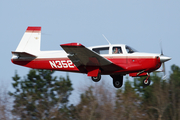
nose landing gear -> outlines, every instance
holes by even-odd
[[[150,85],[151,81],[149,78],[150,76],[147,72],[147,79],[146,77],[143,81],[143,84],[145,87]]]

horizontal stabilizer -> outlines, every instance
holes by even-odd
[[[20,57],[37,57],[34,55],[30,54],[26,52],[12,52],[12,54],[17,56]]]

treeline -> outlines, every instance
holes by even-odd
[[[69,103],[69,97],[73,91],[72,84],[68,76],[64,77],[53,77],[54,72],[46,70],[30,70],[28,74],[24,78],[20,78],[16,72],[15,77],[14,75],[12,84],[15,91],[13,92],[9,92],[9,95],[0,94],[0,119],[9,120],[9,119],[16,120],[83,120],[180,120],[180,69],[177,65],[172,65],[171,70],[169,74],[169,78],[163,80],[161,74],[153,73],[150,78],[152,82],[150,86],[144,87],[142,83],[143,78],[136,78],[131,82],[125,79],[123,88],[114,90],[109,88],[103,84],[99,86],[92,86],[88,87],[84,90],[80,96],[80,101],[77,105],[73,105]],[[13,104],[8,101],[13,100]],[[11,104],[12,108],[9,108],[9,104]],[[8,98],[10,95],[13,99]]]

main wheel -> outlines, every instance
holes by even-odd
[[[114,80],[113,78],[113,83],[114,87],[119,88],[123,85],[123,80]]]
[[[123,84],[123,76],[119,75],[114,75],[112,76],[111,74],[111,76],[113,79],[113,84],[115,88],[120,88]]]
[[[95,82],[99,82],[101,78],[101,75],[99,73],[97,77],[91,77],[91,79]]]
[[[143,85],[145,86],[149,86],[151,82],[152,81],[148,78],[149,79],[145,78],[143,81]],[[147,79],[147,80],[146,81],[146,79]]]

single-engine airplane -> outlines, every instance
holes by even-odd
[[[40,51],[41,31],[41,27],[35,27],[29,26],[26,30],[16,50],[12,53],[13,55],[11,61],[15,64],[35,69],[42,69],[62,71],[75,72],[80,73],[84,73],[91,77],[94,82],[100,81],[102,75],[110,75],[112,78],[114,87],[119,88],[123,85],[123,76],[127,74],[133,77],[143,76],[147,76],[147,78],[143,80],[143,84],[147,87],[150,83],[149,74],[150,73],[158,69],[165,62],[171,59],[171,58],[163,55],[163,53],[159,54],[144,53],[138,52],[129,46],[122,44],[112,44],[100,46],[90,47],[88,48],[79,43],[69,43],[59,45],[65,50],[53,51]]]

